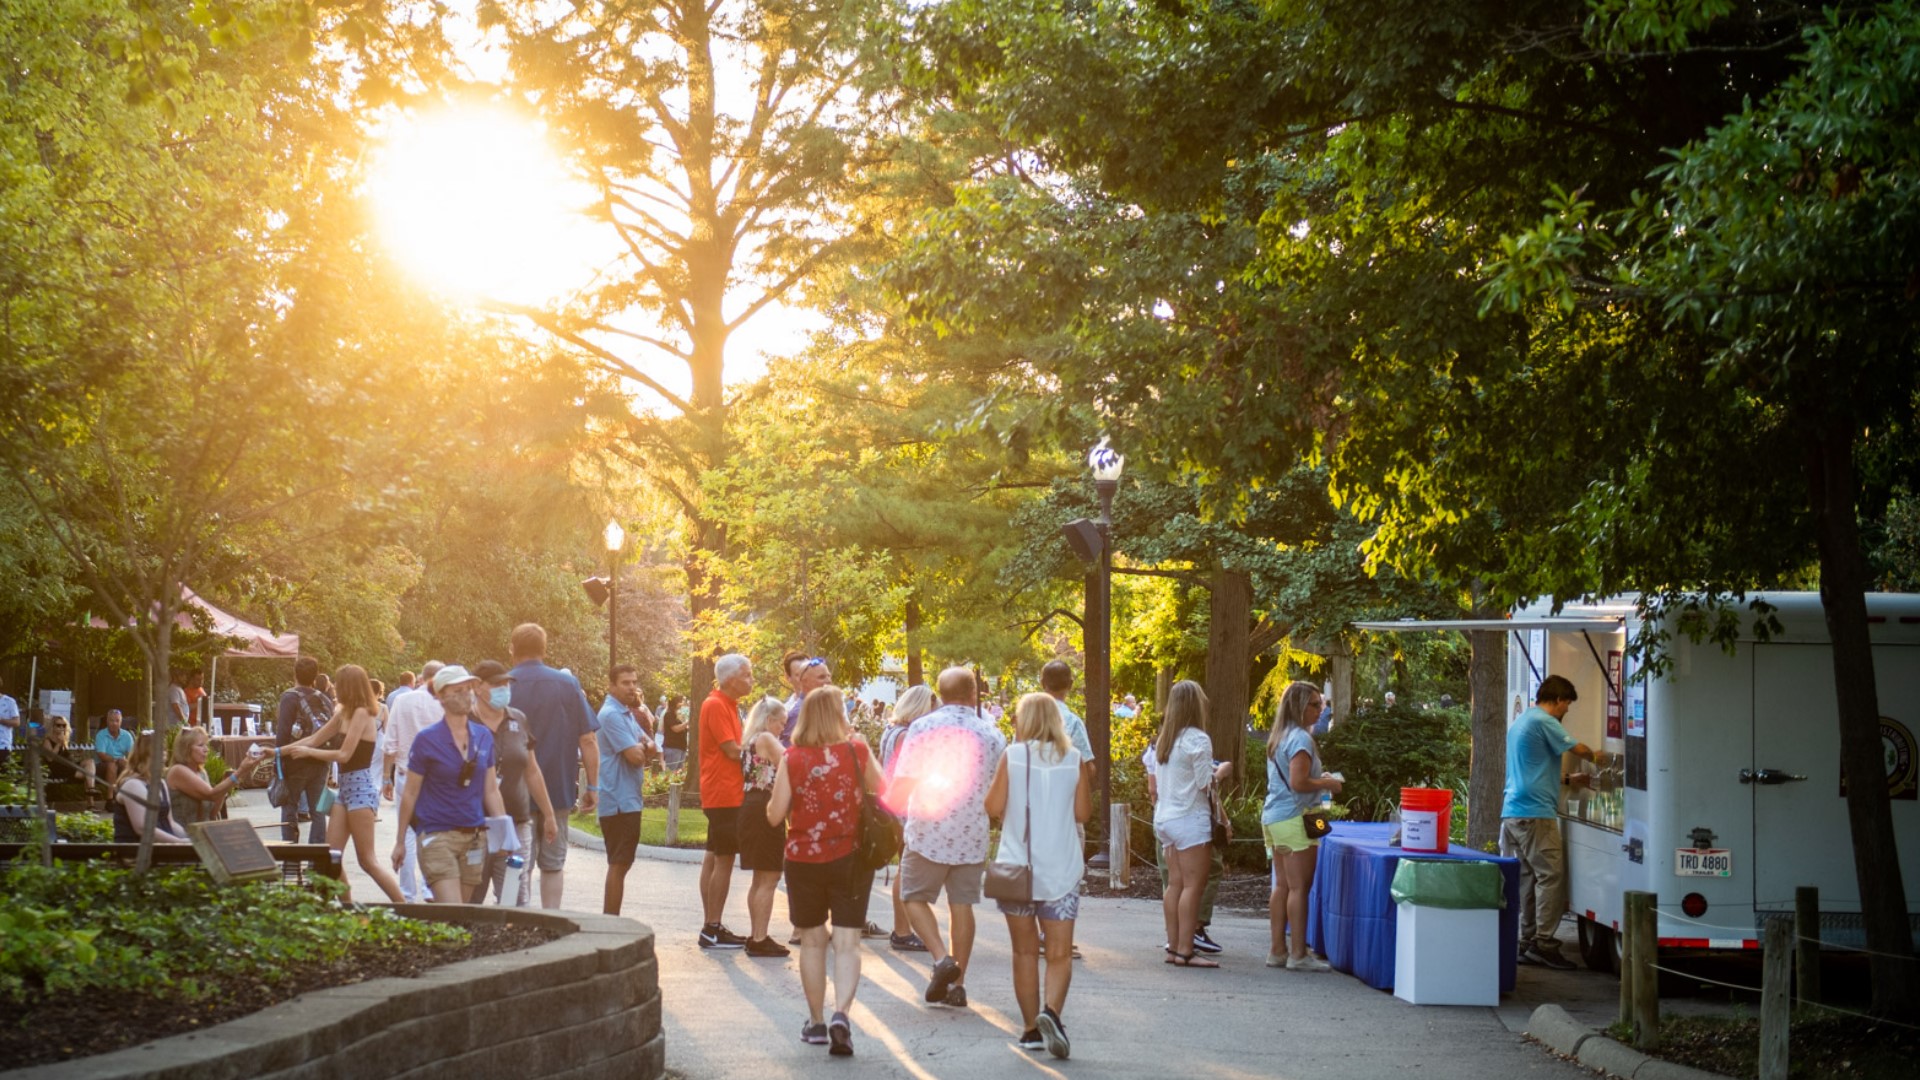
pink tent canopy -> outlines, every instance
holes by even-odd
[[[292,659],[298,657],[300,640],[298,634],[275,634],[264,628],[221,610],[199,596],[190,589],[183,588],[183,597],[188,605],[204,613],[211,621],[211,631],[216,634],[241,640],[243,644],[229,649],[221,655],[231,658],[281,658]],[[191,617],[184,613],[180,616],[186,626],[191,627]]]
[[[190,589],[182,587],[182,596],[187,609],[176,615],[176,627],[189,630],[194,628],[194,610],[202,613],[209,619],[211,633],[240,640],[241,644],[231,647],[220,655],[227,658],[274,658],[293,659],[298,657],[300,640],[298,634],[275,634],[267,629],[219,609]],[[89,622],[96,629],[108,629],[111,624],[94,616]]]

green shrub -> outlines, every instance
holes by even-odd
[[[113,843],[114,828],[111,816],[88,813],[58,813],[56,817],[56,835],[62,840],[73,843]]]
[[[1399,804],[1401,788],[1411,786],[1443,788],[1455,791],[1457,801],[1463,806],[1469,770],[1471,736],[1469,716],[1464,709],[1423,709],[1400,705],[1375,708],[1350,718],[1318,739],[1324,768],[1344,774],[1344,788],[1339,798],[1355,821],[1384,821]]]
[[[245,974],[264,982],[277,982],[295,971],[340,960],[356,947],[467,941],[467,931],[450,925],[406,919],[380,908],[356,912],[336,903],[341,885],[321,878],[312,889],[299,889],[272,883],[218,887],[199,868],[158,868],[143,877],[103,862],[70,862],[49,867],[17,863],[0,872],[0,891],[10,898],[0,929],[0,1000],[17,1006],[48,991],[163,992],[189,1002],[210,992],[197,978],[215,971]]]

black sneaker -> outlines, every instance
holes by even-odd
[[[911,932],[905,935],[894,933],[889,935],[890,945],[893,950],[906,952],[927,952],[927,947],[917,935]]]
[[[1551,969],[1566,971],[1575,970],[1577,965],[1562,955],[1558,949],[1543,949],[1535,945],[1528,951],[1536,962]]]
[[[1193,936],[1192,943],[1195,950],[1210,954],[1220,954],[1224,948],[1209,937],[1205,927],[1200,927]]]
[[[1035,1027],[1026,1031],[1017,1039],[1015,1045],[1022,1050],[1031,1051],[1038,1051],[1046,1048],[1046,1044],[1040,1031]]]
[[[733,932],[722,924],[715,924],[718,940],[722,943],[722,947],[730,947],[737,948],[745,945],[747,938]]]
[[[890,937],[889,932],[882,929],[874,921],[867,921],[860,935],[864,938],[871,939],[885,937]]]
[[[701,949],[738,949],[743,947],[744,941],[729,931],[722,924],[710,924],[701,929],[698,942]]]
[[[829,1039],[827,1024],[808,1021],[804,1021],[800,1037],[802,1042],[811,1045],[823,1045],[828,1043]]]
[[[745,944],[744,951],[749,957],[776,958],[784,958],[790,956],[790,950],[768,937],[755,940],[750,938]]]
[[[1070,1056],[1071,1045],[1059,1016],[1050,1006],[1042,1009],[1038,1022],[1046,1048],[1053,1057],[1064,1060]]]
[[[836,1011],[827,1026],[827,1031],[830,1042],[829,1053],[834,1056],[852,1056],[853,1050],[851,1035],[850,1022],[845,1013]]]
[[[956,985],[948,989],[943,1004],[949,1007],[958,1008],[965,1008],[969,1005],[964,986]]]
[[[940,960],[933,966],[929,983],[924,995],[925,1001],[929,1003],[940,1003],[946,1000],[949,989],[960,974],[959,964],[949,955]]]

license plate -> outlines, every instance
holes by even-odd
[[[1675,851],[1675,876],[1710,877],[1728,878],[1732,872],[1730,849],[1686,849],[1682,848]]]

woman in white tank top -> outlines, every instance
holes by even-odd
[[[989,814],[1002,820],[997,863],[1031,867],[1033,903],[997,902],[1008,923],[1012,944],[1013,984],[1025,1027],[1018,1044],[1026,1050],[1045,1048],[1057,1058],[1068,1058],[1071,1049],[1061,1016],[1072,974],[1073,931],[1085,861],[1075,822],[1084,822],[1091,813],[1091,793],[1083,778],[1082,760],[1067,736],[1057,702],[1046,693],[1024,695],[1016,707],[1015,742],[999,762],[984,804]],[[1047,955],[1045,1005],[1041,1003],[1039,964],[1042,929]]]

